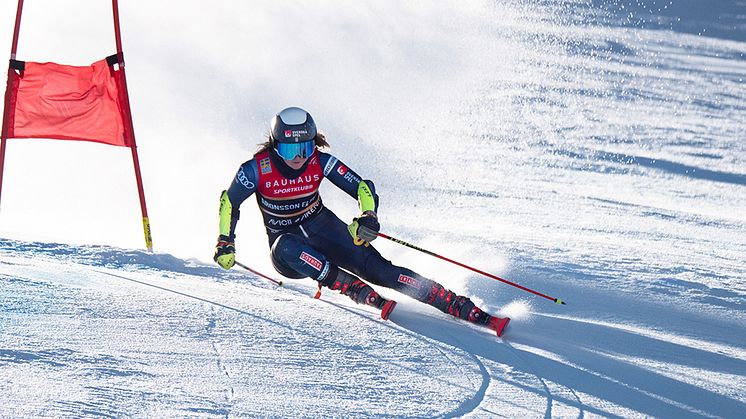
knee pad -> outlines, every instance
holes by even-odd
[[[287,261],[291,258],[293,254],[299,254],[301,250],[300,249],[305,243],[297,236],[293,234],[287,233],[279,236],[272,246],[271,251],[271,260],[273,265],[277,272],[288,278],[298,279],[306,277],[307,275],[298,271],[291,267]]]
[[[279,236],[272,245],[271,252],[273,256],[281,259],[289,255],[297,252],[300,248],[306,244],[304,240],[298,235],[290,233],[286,233]]]

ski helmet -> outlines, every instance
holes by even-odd
[[[281,111],[272,119],[271,124],[270,135],[274,149],[283,159],[290,160],[298,156],[305,158],[310,157],[315,148],[315,139],[317,132],[316,126],[314,120],[308,112],[298,107],[289,107]]]

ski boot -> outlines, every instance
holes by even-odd
[[[381,296],[371,288],[371,291],[365,299],[365,303],[368,305],[373,306],[380,310],[381,310],[381,318],[387,321],[391,313],[395,307],[397,303],[393,300],[387,300]]]
[[[511,318],[505,317],[494,316],[485,312],[475,305],[469,298],[461,296],[456,296],[449,307],[449,311],[453,316],[461,318],[473,323],[485,326],[495,331],[498,337],[502,336]]]
[[[463,296],[459,296],[441,286],[433,288],[429,303],[442,311],[452,315],[453,316],[488,328],[496,332],[497,336],[502,337],[511,318],[490,315],[479,308],[468,298]]]
[[[349,297],[358,304],[363,304],[374,307],[381,310],[381,318],[386,321],[397,304],[395,300],[389,300],[382,297],[367,284],[355,276],[344,271],[337,269],[337,273],[332,281],[326,281],[320,285],[325,285],[334,290],[338,290],[343,294]]]

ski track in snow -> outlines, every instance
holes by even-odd
[[[223,363],[221,359],[221,355],[217,345],[211,338],[212,333],[218,320],[217,316],[209,318],[206,328],[206,333],[207,339],[210,339],[210,343],[214,352],[216,365],[219,371],[225,375],[229,381],[230,385],[226,390],[225,399],[226,409],[225,414],[226,418],[230,416],[230,408],[235,391],[232,382],[232,378],[227,367]],[[215,313],[215,309],[213,306],[211,313]]]
[[[535,371],[528,362],[521,358],[517,351],[513,350],[514,356],[528,368],[536,377],[540,381],[543,388],[546,393],[547,403],[546,411],[544,415],[545,418],[552,418],[552,412],[553,396],[549,388],[543,378],[538,374]],[[513,349],[508,343],[507,345]]]

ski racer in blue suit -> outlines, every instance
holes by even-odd
[[[376,238],[380,228],[377,213],[379,199],[372,181],[364,179],[333,155],[320,151],[328,146],[325,136],[318,131],[312,117],[303,109],[292,107],[283,110],[272,119],[268,140],[250,160],[242,164],[229,188],[220,195],[220,232],[214,256],[215,261],[226,270],[235,264],[235,230],[241,203],[254,194],[264,220],[274,267],[281,274],[290,278],[310,277],[323,286],[338,290],[358,303],[366,304],[380,309],[382,318],[387,319],[397,302],[381,297],[367,282],[396,290],[458,318],[489,327],[501,335],[509,319],[489,315],[477,307],[469,298],[457,295],[440,284],[409,269],[393,265],[369,243]],[[362,213],[349,224],[343,222],[330,210],[324,206],[318,190],[321,182],[325,178],[358,201]]]

